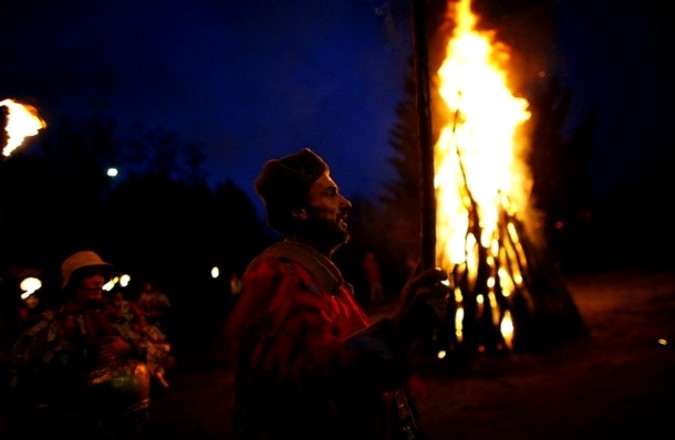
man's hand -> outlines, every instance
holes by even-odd
[[[400,331],[405,332],[404,324],[408,316],[415,305],[421,302],[437,297],[445,298],[448,292],[448,286],[442,282],[448,279],[447,273],[439,268],[426,269],[422,269],[419,263],[411,274],[400,295],[398,307],[390,318],[393,324],[398,327]]]

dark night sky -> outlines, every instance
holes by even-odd
[[[0,7],[0,25],[4,38],[0,79],[0,98],[30,98],[39,105],[49,124],[59,123],[60,118],[93,114],[125,115],[119,122],[130,126],[137,122],[178,132],[185,141],[201,141],[206,148],[211,183],[229,178],[252,195],[251,185],[264,160],[311,146],[326,158],[345,194],[378,195],[381,182],[391,177],[389,135],[395,120],[395,105],[401,98],[412,45],[406,0],[369,0],[283,1],[261,0],[139,0],[50,2],[43,0],[7,0]],[[673,101],[673,27],[666,22],[665,6],[602,0],[561,0],[559,54],[563,79],[572,87],[575,116],[596,105],[599,115],[594,152],[594,180],[598,194],[606,194],[625,182],[633,183],[648,176],[656,156],[674,144],[670,105]]]
[[[603,0],[561,0],[560,50],[564,61],[560,68],[565,74],[564,79],[572,88],[575,111],[580,115],[594,105],[598,111],[593,157],[594,189],[598,195],[606,195],[626,185],[633,185],[653,177],[652,173],[666,169],[673,160],[669,152],[675,145],[672,104],[675,100],[675,68],[671,62],[674,54],[675,28],[672,24],[672,15],[662,3]]]

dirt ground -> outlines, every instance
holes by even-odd
[[[561,345],[543,353],[477,357],[460,371],[436,367],[424,368],[417,374],[426,385],[426,392],[418,401],[420,413],[419,421],[428,440],[465,439],[605,439],[635,435],[645,438],[656,432],[673,435],[672,419],[675,408],[675,272],[649,272],[641,271],[569,276],[565,281],[590,333],[590,337]],[[153,439],[231,439],[229,419],[231,372],[217,361],[217,354],[202,351],[183,355],[191,359],[179,359],[178,368],[170,375],[171,388],[154,402],[149,437]]]

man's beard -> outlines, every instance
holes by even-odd
[[[340,227],[340,223],[332,220],[329,221],[317,215],[317,213],[310,210],[308,218],[303,225],[298,235],[304,241],[316,247],[319,252],[329,256],[340,246],[347,243],[351,237],[348,229]]]

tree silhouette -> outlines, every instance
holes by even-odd
[[[576,270],[586,267],[591,263],[592,247],[593,243],[589,236],[594,206],[590,167],[591,154],[596,115],[592,109],[567,138],[565,134],[565,123],[569,114],[571,99],[570,91],[563,87],[556,77],[538,83],[530,97],[531,107],[536,109],[532,117],[534,129],[532,135],[532,145],[528,162],[534,182],[531,197],[531,205],[542,214],[539,230],[529,230],[529,235],[538,240],[538,245],[550,251],[549,257],[554,259],[567,269]]]

